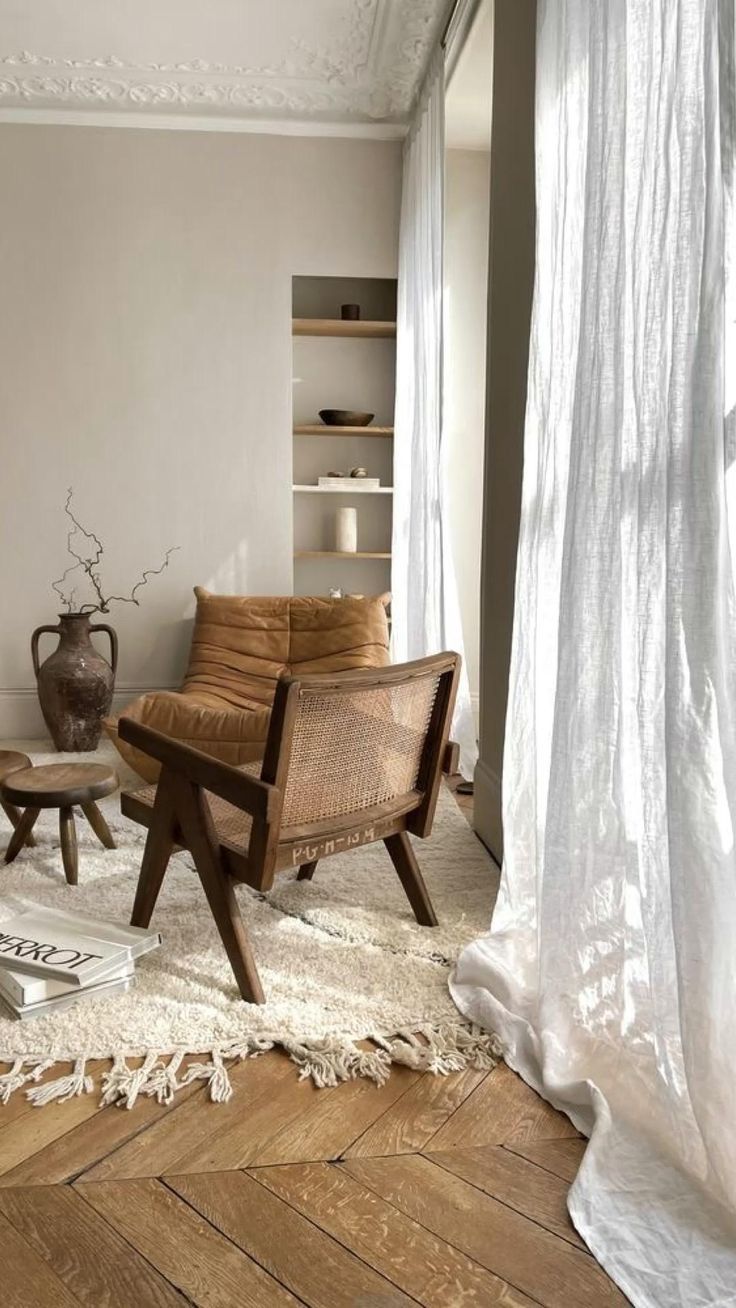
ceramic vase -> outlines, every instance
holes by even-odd
[[[55,626],[41,626],[34,631],[31,640],[31,650],[41,709],[55,746],[58,751],[78,752],[94,750],[99,742],[102,718],[110,712],[117,664],[117,635],[108,624],[91,625],[90,615],[85,613],[66,613],[59,616],[59,623]],[[40,636],[46,633],[59,635],[58,647],[41,665],[38,652]],[[92,643],[91,634],[102,631],[108,636],[111,644],[111,662],[107,661]]]

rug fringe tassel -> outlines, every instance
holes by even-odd
[[[0,1076],[0,1104],[7,1105],[11,1096],[18,1090],[29,1083],[37,1081],[48,1068],[54,1065],[54,1059],[38,1060],[32,1060],[28,1070],[24,1072],[23,1069],[27,1060],[20,1057],[14,1061],[10,1070],[6,1073]]]
[[[139,1068],[128,1067],[127,1058],[133,1054],[115,1054],[111,1069],[102,1075],[100,1107],[114,1104],[131,1110],[140,1096],[155,1097],[161,1105],[171,1105],[179,1091],[197,1081],[205,1081],[212,1102],[228,1103],[234,1092],[227,1065],[237,1060],[256,1057],[273,1048],[281,1048],[299,1070],[299,1079],[311,1079],[317,1088],[333,1087],[348,1080],[366,1077],[381,1087],[387,1080],[394,1064],[443,1076],[469,1067],[490,1071],[502,1056],[502,1047],[497,1037],[474,1025],[448,1024],[411,1031],[400,1031],[390,1037],[373,1034],[369,1037],[375,1048],[362,1048],[353,1040],[337,1036],[301,1041],[269,1035],[252,1036],[242,1043],[212,1048],[207,1061],[193,1062],[181,1072],[185,1051],[178,1051],[170,1055],[149,1050]],[[71,1073],[25,1091],[28,1099],[36,1108],[55,1101],[61,1102],[93,1090],[93,1078],[86,1074],[86,1055],[76,1059]],[[0,1077],[0,1104],[6,1104],[13,1093],[37,1079],[56,1061],[15,1059],[9,1071]]]
[[[93,1078],[85,1073],[87,1059],[83,1056],[77,1059],[70,1074],[29,1090],[26,1096],[33,1106],[41,1107],[55,1101],[63,1103],[76,1096],[92,1093],[94,1086]]]
[[[138,1097],[143,1091],[159,1059],[158,1053],[149,1051],[140,1067],[136,1069],[129,1069],[124,1056],[116,1056],[111,1071],[103,1074],[101,1107],[116,1103],[129,1109],[133,1107]]]
[[[362,1077],[373,1080],[379,1086],[385,1083],[390,1073],[391,1057],[385,1050],[363,1050],[354,1043],[336,1038],[325,1037],[321,1040],[302,1043],[287,1041],[281,1042],[283,1048],[290,1058],[299,1068],[299,1079],[311,1078],[317,1088],[333,1087],[345,1081]]]
[[[462,1026],[443,1025],[435,1028],[425,1027],[416,1032],[402,1031],[388,1040],[378,1037],[373,1037],[390,1055],[392,1061],[419,1071],[426,1071],[438,1075],[445,1075],[471,1067],[481,1070],[491,1070],[497,1063],[503,1052],[501,1044],[496,1035],[485,1031],[476,1025]]]
[[[158,1061],[152,1069],[151,1074],[140,1092],[149,1097],[155,1097],[159,1104],[166,1105],[172,1103],[177,1092],[182,1086],[182,1082],[178,1080],[178,1072],[185,1053],[180,1052],[171,1056],[168,1065]]]

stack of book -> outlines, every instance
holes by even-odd
[[[135,960],[161,944],[159,932],[88,918],[81,915],[38,905],[0,924],[0,999],[16,1018],[23,1019],[65,1008],[84,998],[95,998],[127,990],[133,985]]]

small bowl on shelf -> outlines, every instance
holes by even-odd
[[[373,420],[375,415],[371,413],[331,409],[324,409],[319,411],[319,416],[324,424],[335,426],[343,426],[364,427],[369,425]]]

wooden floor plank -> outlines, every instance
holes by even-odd
[[[278,1195],[331,1236],[428,1308],[492,1308],[532,1308],[535,1302],[417,1223],[332,1163],[319,1162],[256,1169],[250,1174],[262,1185]]]
[[[244,1172],[221,1172],[166,1178],[166,1183],[235,1244],[312,1308],[351,1308],[360,1303],[374,1303],[393,1308],[406,1308],[414,1302],[360,1259],[340,1245],[270,1191]]]
[[[172,1106],[160,1105],[152,1098],[140,1098],[131,1111],[114,1105],[92,1113],[87,1119],[32,1155],[0,1177],[0,1188],[62,1183],[75,1177],[118,1147],[123,1141],[131,1139],[152,1122],[164,1117],[172,1111]],[[181,1097],[205,1096],[204,1086],[194,1083],[180,1092]],[[54,1110],[54,1105],[37,1110],[39,1117]],[[98,1096],[94,1094],[83,1098],[92,1101],[92,1109]]]
[[[326,1093],[318,1092],[301,1114],[279,1130],[266,1142],[251,1152],[247,1165],[269,1165],[333,1159],[341,1156],[358,1137],[417,1081],[419,1073],[401,1066],[393,1068],[389,1079],[380,1087],[363,1078],[343,1083]]]
[[[508,1141],[522,1143],[543,1139],[576,1137],[577,1133],[568,1118],[555,1110],[543,1100],[518,1076],[504,1064],[499,1064],[439,1129],[425,1147],[433,1152],[482,1145],[502,1144]]]
[[[560,1178],[571,1184],[574,1180],[588,1144],[587,1139],[577,1139],[565,1140],[534,1141],[527,1143],[519,1142],[507,1143],[506,1148]]]
[[[404,1155],[378,1159],[352,1159],[340,1164],[359,1181],[461,1251],[547,1308],[611,1308],[628,1302],[589,1255],[578,1250],[529,1219],[420,1156]]]
[[[0,1248],[2,1252],[2,1296],[4,1304],[11,1308],[40,1308],[47,1305],[57,1308],[78,1308],[78,1302],[43,1260],[34,1251],[4,1216],[0,1215]]]
[[[129,1308],[133,1305],[144,1305],[149,1308],[180,1308],[186,1301],[92,1209],[69,1186],[56,1186],[0,1191],[0,1210],[79,1302],[92,1308]]]
[[[485,1146],[480,1148],[424,1154],[431,1161],[518,1211],[579,1248],[586,1248],[570,1221],[566,1205],[567,1183],[501,1146]]]
[[[0,1186],[14,1182],[7,1179],[27,1162],[99,1113],[99,1095],[94,1092],[74,1097],[65,1103],[52,1103],[42,1107],[28,1106],[28,1111],[0,1130]]]
[[[307,1113],[318,1096],[334,1092],[317,1090],[311,1080],[299,1080],[293,1064],[288,1064],[288,1072],[271,1085],[267,1084],[246,1111],[234,1112],[222,1118],[224,1126],[211,1133],[200,1143],[179,1156],[174,1167],[167,1170],[180,1174],[192,1172],[232,1170],[248,1166],[259,1151],[281,1130]]]
[[[343,1152],[345,1157],[368,1157],[420,1151],[466,1098],[477,1088],[488,1073],[473,1068],[446,1076],[422,1076],[417,1078],[406,1093],[396,1101]]]
[[[144,1131],[108,1155],[83,1175],[85,1181],[161,1176],[168,1171],[187,1171],[189,1155],[198,1156],[207,1150],[207,1143],[212,1140],[214,1149],[219,1138],[240,1127],[249,1120],[260,1100],[272,1098],[285,1080],[296,1081],[295,1067],[285,1055],[270,1052],[235,1065],[229,1072],[234,1095],[226,1103],[212,1104],[206,1096],[181,1103],[177,1097],[170,1114],[157,1120]]]
[[[75,1184],[76,1192],[198,1308],[282,1308],[299,1303],[290,1293],[157,1179]]]

